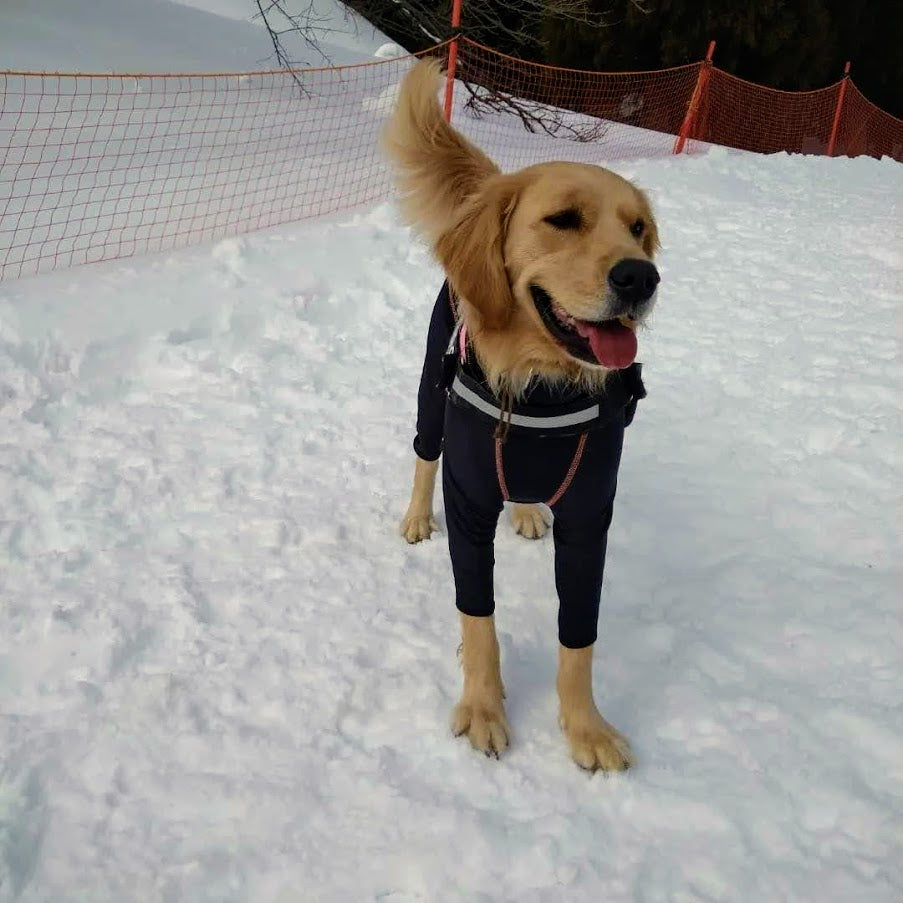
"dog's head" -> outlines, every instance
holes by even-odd
[[[435,96],[435,66],[422,64],[408,76],[390,132],[390,149],[400,165],[407,206],[413,221],[431,241],[462,306],[477,351],[491,381],[518,389],[531,374],[594,381],[633,362],[637,349],[635,329],[649,316],[660,278],[652,260],[658,245],[658,231],[647,197],[630,182],[601,167],[563,162],[542,164],[504,175],[477,149],[443,121]]]
[[[659,277],[652,260],[658,245],[658,230],[646,196],[626,180],[600,167],[568,163],[551,163],[530,167],[512,175],[493,175],[464,203],[457,221],[437,240],[436,249],[454,289],[472,307],[477,332],[487,338],[492,333],[516,334],[529,345],[533,368],[542,371],[571,371],[573,363],[613,370],[629,365],[636,355],[635,328],[647,318],[655,301]]]

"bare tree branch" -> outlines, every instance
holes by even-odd
[[[313,0],[307,0],[306,6],[296,13],[290,12],[285,4],[291,0],[254,0],[258,12],[255,17],[261,19],[269,34],[279,67],[290,71],[297,84],[304,89],[295,70],[300,66],[310,65],[307,61],[294,59],[286,48],[282,38],[286,35],[293,34],[299,36],[308,50],[313,52],[325,65],[331,65],[331,59],[322,51],[321,40],[331,31],[328,27],[329,17],[322,15],[318,15]]]
[[[528,55],[544,47],[543,24],[551,19],[564,19],[591,27],[604,28],[610,25],[611,11],[597,11],[595,0],[521,0],[508,4],[472,0],[464,5],[461,30],[474,41],[496,47],[501,39],[510,49],[517,47]],[[421,49],[424,35],[436,44],[451,36],[448,6],[435,0],[348,0],[348,5],[383,31],[406,34],[416,49]],[[629,0],[640,12],[647,12],[646,4],[651,0]]]
[[[463,32],[472,40],[495,47],[501,40],[522,56],[534,55],[543,48],[544,24],[551,19],[563,19],[594,28],[606,28],[613,24],[611,9],[599,11],[599,0],[518,0],[517,4],[468,0],[464,12]],[[465,65],[458,73],[469,94],[464,107],[475,117],[504,112],[517,117],[527,130],[580,142],[597,141],[605,134],[606,126],[601,120],[576,122],[571,112],[513,95],[487,83],[478,73],[468,73]],[[300,89],[307,93],[297,69],[302,62],[292,58],[282,39],[289,35],[298,35],[307,47],[329,66],[330,62],[319,43],[329,31],[327,17],[318,15],[314,0],[254,0],[260,17],[268,31],[279,66],[288,71]],[[436,0],[347,0],[346,8],[357,12],[378,28],[397,34],[408,33],[415,48],[423,48],[426,43],[437,44],[452,36],[447,5]],[[633,7],[644,13],[649,11],[647,4],[655,0],[629,0]],[[303,4],[297,13],[289,10],[299,2]]]
[[[563,138],[581,143],[588,143],[601,140],[607,132],[607,124],[601,120],[583,116],[584,122],[573,122],[574,113],[554,107],[515,97],[506,93],[485,88],[466,81],[464,86],[469,96],[464,106],[471,115],[478,119],[489,113],[503,113],[516,116],[521,122],[526,130],[532,133],[542,132],[552,137]]]

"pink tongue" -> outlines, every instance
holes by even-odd
[[[609,369],[624,369],[634,362],[637,352],[637,340],[634,331],[617,321],[608,322],[603,324],[597,324],[576,320],[575,327],[578,333],[588,341],[595,356],[600,364]]]

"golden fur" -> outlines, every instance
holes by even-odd
[[[385,133],[385,145],[396,166],[402,206],[409,221],[431,245],[457,297],[476,354],[493,390],[515,398],[534,376],[553,381],[572,381],[594,389],[603,386],[607,370],[572,357],[547,331],[533,301],[530,286],[539,285],[565,313],[582,320],[609,320],[615,313],[607,277],[612,266],[625,258],[651,260],[658,247],[658,231],[647,197],[630,182],[600,167],[557,162],[528,167],[512,174],[502,174],[496,164],[445,122],[436,98],[441,71],[435,62],[420,62],[405,78],[395,113]],[[466,734],[475,748],[496,756],[508,746],[509,735],[494,618],[461,615],[464,691],[451,719],[454,734]],[[558,686],[561,724],[575,761],[587,769],[621,770],[632,763],[628,742],[600,716],[592,695],[592,646],[578,650],[559,647]],[[400,530],[410,543],[426,539],[435,530],[432,503],[438,462],[417,460],[411,501]],[[538,505],[514,505],[512,515],[516,530],[529,538],[542,536],[549,525]],[[554,220],[563,210],[578,215],[579,227],[556,227]],[[640,235],[631,230],[641,223]]]
[[[455,736],[466,734],[475,748],[487,754],[499,755],[507,746],[510,732],[504,708],[504,689],[501,678],[499,648],[493,617],[476,617],[460,614],[461,636],[460,657],[464,674],[464,684],[461,699],[452,713],[452,730]]]
[[[456,293],[475,351],[493,389],[517,397],[532,376],[583,383],[589,388],[603,385],[606,370],[573,358],[547,333],[530,297],[530,284],[540,284],[563,309],[581,320],[603,320],[611,316],[607,276],[612,265],[627,257],[651,260],[658,246],[658,232],[647,197],[630,182],[599,166],[559,162],[539,164],[505,175],[487,156],[446,123],[436,97],[441,72],[435,61],[418,62],[403,82],[396,111],[386,130],[384,144],[395,164],[405,217],[431,245]],[[564,210],[579,210],[581,228],[561,230],[547,223],[546,218]],[[642,221],[644,234],[635,238],[629,227]]]
[[[560,707],[560,724],[569,745],[572,757],[580,766],[589,770],[624,770],[633,764],[633,756],[628,741],[600,715],[594,700],[592,690],[592,668],[593,646],[574,650],[559,645],[559,657],[557,683]]]
[[[400,532],[409,543],[416,543],[429,538],[436,529],[436,524],[433,512],[433,500],[439,460],[427,461],[417,457],[415,461],[415,471],[410,504],[400,526]]]

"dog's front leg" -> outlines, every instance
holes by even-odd
[[[432,532],[437,529],[433,514],[433,498],[439,459],[428,461],[417,457],[415,461],[415,472],[410,503],[400,526],[400,532],[409,543],[414,543],[430,538]]]
[[[560,703],[560,721],[574,759],[581,767],[591,770],[623,770],[633,764],[633,757],[627,740],[601,716],[595,703],[592,690],[592,667],[593,645],[574,650],[560,645],[557,684]]]
[[[453,712],[452,729],[456,737],[466,733],[474,748],[497,757],[508,745],[509,728],[503,705],[504,692],[501,678],[499,648],[493,616],[475,617],[461,613],[462,642],[461,655],[464,674],[464,685],[461,699]]]

